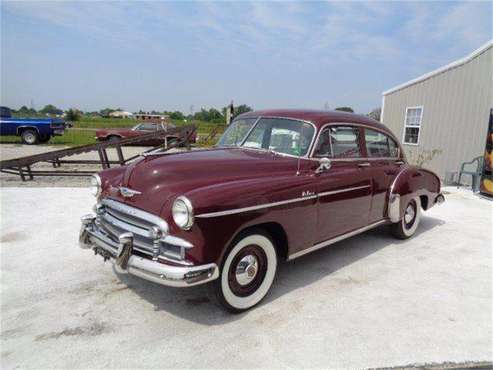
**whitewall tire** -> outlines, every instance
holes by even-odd
[[[269,291],[274,279],[278,265],[276,249],[270,237],[262,232],[257,231],[246,235],[236,242],[226,256],[222,266],[220,278],[216,280],[215,285],[216,296],[223,307],[231,312],[238,313],[250,309],[261,301]]]
[[[391,229],[392,233],[396,238],[401,239],[405,239],[409,238],[414,235],[419,225],[421,216],[421,203],[419,197],[415,197],[408,202],[404,211],[404,215],[400,221],[391,225]]]

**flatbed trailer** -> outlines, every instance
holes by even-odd
[[[104,169],[109,168],[113,165],[124,165],[140,156],[140,154],[125,158],[122,150],[122,146],[135,145],[150,139],[163,138],[163,144],[149,149],[142,153],[164,152],[172,148],[184,145],[190,151],[190,139],[197,128],[193,125],[187,125],[179,128],[174,128],[164,131],[158,131],[136,137],[117,140],[106,141],[53,151],[12,159],[0,161],[0,172],[17,175],[21,177],[22,181],[33,180],[35,176],[88,176],[93,175],[94,171],[81,170],[77,169],[71,170],[56,170],[63,164],[79,164],[83,165],[94,164],[99,164]],[[64,159],[67,157],[97,151],[99,155],[99,160],[86,160]],[[52,164],[54,170],[34,170],[31,168],[34,164],[45,162]],[[115,148],[118,160],[109,160],[107,149]],[[177,135],[177,139],[168,144],[167,136],[171,134]]]

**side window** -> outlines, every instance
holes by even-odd
[[[366,146],[368,157],[398,157],[398,147],[394,140],[388,136],[380,132],[373,130],[369,129],[365,129],[365,138]]]
[[[403,139],[404,144],[418,145],[419,143],[420,130],[421,126],[423,111],[423,107],[407,107],[406,110],[404,126],[404,141]]]
[[[356,158],[361,157],[361,151],[359,137],[359,128],[348,126],[327,127],[320,135],[315,154],[316,157],[324,157],[328,156],[334,158]]]

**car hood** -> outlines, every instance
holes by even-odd
[[[169,200],[181,195],[186,195],[187,192],[216,184],[261,177],[271,177],[275,174],[296,173],[297,158],[282,156],[271,152],[239,148],[216,149],[202,150],[154,156],[148,156],[127,166],[124,173],[118,179],[118,184],[113,184],[114,189],[119,185],[142,193],[130,198],[123,198],[119,192],[113,191],[112,196],[123,202],[127,203],[159,215],[163,205]]]

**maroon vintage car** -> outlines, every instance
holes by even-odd
[[[100,129],[96,130],[96,138],[98,141],[115,140],[119,140],[119,139],[136,137],[142,135],[148,134],[155,131],[168,130],[175,128],[174,124],[166,123],[160,123],[144,122],[138,124],[131,128]],[[163,144],[163,139],[160,138],[146,140],[145,142],[140,142],[135,145],[156,146]],[[177,139],[176,134],[171,134],[165,137],[169,143]],[[196,134],[194,133],[190,139],[192,143],[196,142]]]
[[[241,312],[259,303],[270,289],[280,261],[293,259],[383,224],[389,224],[392,232],[399,239],[409,238],[416,232],[422,211],[444,201],[438,177],[430,171],[409,165],[395,136],[382,124],[363,116],[339,112],[295,110],[272,110],[246,113],[235,119],[224,133],[216,148],[171,154],[153,154],[142,157],[128,166],[108,169],[93,177],[93,191],[97,199],[95,214],[83,216],[79,245],[115,262],[117,269],[163,285],[181,287],[212,282],[220,302],[231,312]]]

